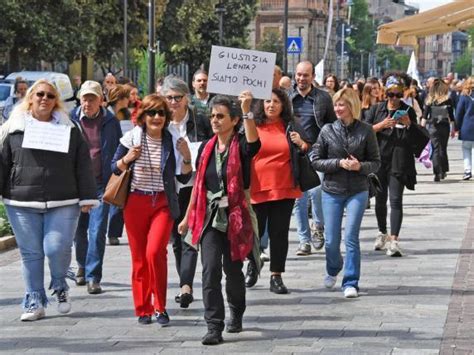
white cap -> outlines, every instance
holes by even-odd
[[[101,85],[97,82],[96,81],[88,80],[83,83],[80,90],[79,95],[81,97],[88,94],[92,94],[99,97],[103,97],[102,89]]]

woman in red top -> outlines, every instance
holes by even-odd
[[[270,268],[271,274],[270,291],[279,294],[284,294],[288,291],[282,280],[281,275],[285,270],[285,266],[289,242],[288,237],[291,215],[295,199],[301,197],[301,192],[297,183],[297,155],[308,150],[310,145],[301,138],[304,134],[303,128],[297,124],[292,117],[290,104],[286,93],[279,89],[273,89],[271,99],[262,101],[259,111],[256,115],[257,130],[261,141],[261,148],[253,159],[251,167],[251,179],[252,183],[250,187],[252,205],[257,215],[260,238],[264,234],[267,224],[270,241]],[[255,262],[250,260],[247,272],[246,286],[250,287],[255,284],[257,277]]]

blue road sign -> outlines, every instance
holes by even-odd
[[[298,54],[302,53],[302,37],[288,37],[287,40],[287,52],[290,54]]]

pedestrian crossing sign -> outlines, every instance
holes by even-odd
[[[287,52],[290,54],[300,54],[302,51],[302,37],[288,37],[287,40]]]

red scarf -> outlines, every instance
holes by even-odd
[[[236,261],[238,260],[243,261],[251,251],[253,246],[253,230],[252,223],[249,211],[249,205],[245,195],[242,170],[239,147],[239,140],[236,133],[232,139],[229,149],[227,165],[227,192],[229,207],[227,235],[230,243],[231,260]],[[216,134],[206,145],[203,150],[200,160],[193,191],[192,204],[188,220],[192,235],[192,244],[198,245],[204,226],[207,209],[207,191],[205,185],[205,175],[207,167],[217,141]]]

